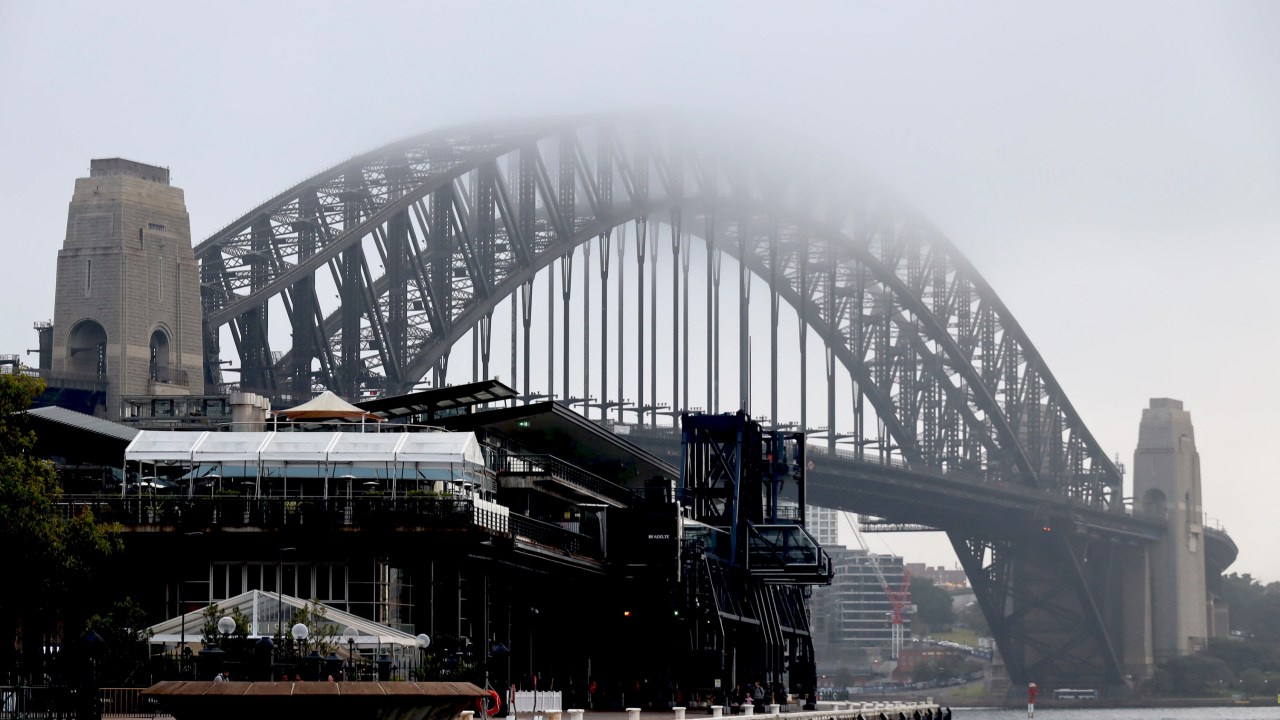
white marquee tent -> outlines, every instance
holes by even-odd
[[[154,468],[139,475],[156,475],[155,466],[177,467],[186,470],[187,491],[190,495],[195,479],[236,477],[252,482],[259,491],[263,477],[324,481],[324,494],[328,494],[328,480],[339,478],[368,478],[389,481],[393,498],[399,481],[448,481],[478,485],[485,471],[485,458],[474,433],[436,432],[380,433],[320,432],[232,432],[140,431],[125,451],[126,468],[130,462]]]
[[[219,617],[226,616],[237,610],[249,619],[248,637],[252,638],[276,635],[278,619],[284,618],[283,633],[289,633],[289,621],[295,611],[306,607],[307,601],[291,596],[252,590],[217,603]],[[356,628],[355,646],[361,649],[390,647],[417,648],[416,636],[357,616],[326,605],[312,604],[324,610],[324,623],[335,625],[332,641],[347,650],[340,638],[347,627]],[[150,641],[153,645],[179,646],[185,643],[200,642],[205,609],[200,609],[153,625],[147,629],[152,633]]]

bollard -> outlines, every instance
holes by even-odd
[[[472,720],[475,711],[471,711],[462,711],[460,714],[460,720]]]
[[[570,709],[566,711],[569,720],[583,720],[584,710],[582,709]]]
[[[750,703],[746,703],[741,706],[742,715],[746,716],[750,716],[754,714],[754,705]]]
[[[641,708],[626,708],[627,720],[640,720]]]
[[[686,707],[673,707],[674,720],[685,720]]]
[[[770,715],[777,715],[780,713],[781,705],[779,704],[767,704],[767,710]]]
[[[719,705],[711,705],[711,717],[715,718],[723,716],[723,706]]]

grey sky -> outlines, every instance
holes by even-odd
[[[0,320],[0,352],[21,352],[35,343],[31,322],[52,317],[52,279],[72,186],[93,157],[120,156],[169,166],[186,195],[196,241],[277,191],[343,158],[405,135],[469,120],[657,107],[801,138],[814,152],[864,165],[912,201],[970,257],[1018,318],[1105,449],[1130,464],[1141,410],[1153,395],[1182,398],[1196,421],[1207,513],[1224,524],[1242,548],[1235,570],[1280,581],[1280,558],[1273,551],[1280,482],[1269,448],[1280,434],[1276,276],[1280,267],[1280,6],[1273,3],[681,3],[233,3],[24,3],[0,1],[0,213],[8,218],[0,280],[9,300]],[[913,538],[892,538],[892,550],[951,565],[949,551]]]

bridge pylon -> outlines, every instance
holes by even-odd
[[[1151,580],[1150,615],[1153,659],[1156,663],[1201,651],[1206,647],[1208,634],[1205,544],[1199,461],[1190,414],[1179,400],[1154,397],[1143,413],[1134,460],[1134,484],[1135,512],[1167,523],[1167,530],[1163,538],[1149,548]]]
[[[47,356],[42,351],[42,370],[52,388],[61,389],[60,402],[87,412],[118,419],[123,413],[122,397],[137,396],[167,397],[201,394],[204,390],[201,312],[197,266],[191,245],[189,219],[182,190],[170,184],[169,169],[118,158],[92,159],[89,176],[77,179],[69,207],[66,236],[58,255],[51,348]],[[66,391],[80,389],[79,402],[71,402]]]

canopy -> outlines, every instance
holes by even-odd
[[[124,453],[126,462],[167,463],[186,465],[208,465],[242,463],[253,465],[278,466],[289,464],[338,464],[349,467],[372,467],[395,463],[420,469],[466,466],[485,467],[485,458],[473,432],[380,433],[374,434],[330,432],[242,432],[224,433],[144,430],[139,432]]]
[[[250,620],[249,637],[270,636],[276,634],[278,620],[283,617],[286,633],[293,611],[306,607],[307,601],[288,595],[279,595],[252,590],[217,603],[220,617],[230,615],[235,609]],[[355,642],[357,646],[394,645],[405,647],[416,647],[416,636],[326,605],[313,603],[324,611],[324,623],[335,625],[334,636],[328,640],[340,645],[343,631],[348,627],[356,628],[358,635]],[[200,642],[205,608],[149,626],[151,644],[174,644]]]
[[[366,420],[376,422],[383,422],[383,418],[377,415],[350,404],[329,390],[325,390],[318,396],[307,402],[292,408],[280,411],[276,414],[295,420]]]

